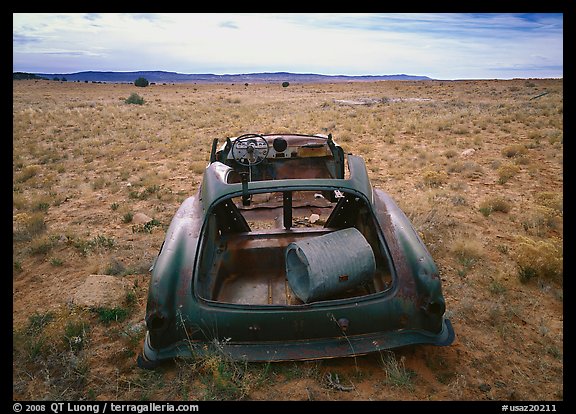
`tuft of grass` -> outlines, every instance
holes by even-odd
[[[125,301],[126,305],[131,308],[135,306],[137,303],[137,298],[136,294],[133,290],[129,290],[126,292]]]
[[[544,280],[550,280],[562,283],[563,267],[563,245],[560,239],[554,238],[543,240],[535,240],[527,237],[519,236],[515,251],[513,256],[518,268],[518,277],[521,282],[525,283],[532,279],[536,278]]]
[[[122,219],[122,222],[126,224],[132,222],[133,218],[133,213],[131,212],[127,212],[123,215]]]
[[[15,178],[16,182],[23,183],[27,181],[38,174],[40,168],[36,165],[30,165],[26,167],[21,171],[21,173]]]
[[[477,240],[461,236],[454,241],[451,247],[451,250],[457,261],[462,267],[458,271],[459,276],[465,277],[467,274],[482,257],[482,245]]]
[[[26,197],[22,194],[20,194],[15,191],[13,191],[13,208],[17,210],[24,210],[29,207],[28,206],[28,202]]]
[[[115,241],[113,238],[102,235],[98,235],[93,238],[93,239],[89,241],[89,244],[95,247],[110,248],[114,247],[115,245]]]
[[[439,187],[447,182],[448,176],[445,172],[441,171],[435,171],[429,170],[424,172],[422,178],[423,182],[426,186],[433,187]]]
[[[43,330],[48,324],[55,319],[54,313],[50,312],[42,313],[36,312],[29,317],[28,325],[26,329],[29,334],[36,335],[40,334]]]
[[[406,388],[412,391],[413,387],[412,379],[416,374],[412,371],[405,368],[405,357],[403,356],[398,360],[393,352],[389,351],[380,352],[380,361],[386,375],[385,383],[394,387]]]
[[[157,194],[158,195],[161,189],[160,185],[154,184],[153,185],[149,185],[144,188],[140,191],[136,188],[132,189],[129,190],[129,195],[128,193],[129,198],[134,199],[144,200],[148,199],[149,196],[153,194]]]
[[[184,359],[175,361],[181,366],[183,372],[193,372],[195,377],[202,385],[202,393],[199,397],[203,400],[226,401],[235,401],[244,400],[252,390],[265,384],[269,381],[270,371],[270,364],[261,364],[233,361],[222,350],[227,344],[214,339],[213,347],[201,354],[195,355],[194,359]],[[182,392],[186,395],[189,391],[188,387],[183,387]],[[189,379],[185,379],[188,384]]]
[[[35,312],[34,314],[29,317],[28,324],[24,329],[15,331],[14,336],[14,340],[20,344],[20,349],[24,354],[27,361],[32,362],[42,358],[48,350],[48,346],[47,341],[43,334],[45,327],[51,323],[54,319],[54,314],[50,312],[44,313]]]
[[[500,196],[494,196],[496,197],[491,197],[481,202],[479,208],[480,212],[485,216],[489,216],[492,212],[499,212],[508,213],[511,208],[509,201],[504,198]]]
[[[202,382],[203,400],[244,400],[252,390],[269,382],[271,373],[270,364],[262,364],[237,361],[230,358],[226,350],[227,341],[214,338],[209,345],[201,349],[191,348],[194,358],[176,359],[177,364],[184,364],[183,371],[194,373],[194,378]]]
[[[23,270],[21,261],[14,261],[13,264],[13,272],[15,273],[19,273]]]
[[[202,357],[200,361],[199,368],[203,375],[201,380],[206,387],[204,398],[208,400],[239,400],[245,397],[242,385],[242,370],[238,365],[229,359],[221,355],[216,354],[213,354]]]
[[[508,146],[503,149],[502,148],[501,154],[506,157],[509,158],[519,157],[525,155],[527,152],[527,148],[523,145],[518,144],[514,144]]]
[[[563,359],[563,355],[562,351],[557,348],[557,347],[553,345],[549,345],[546,350],[547,353],[556,359],[561,361]]]
[[[84,348],[86,342],[87,336],[89,329],[88,324],[83,320],[68,320],[64,329],[64,336],[63,338],[64,342],[68,344],[70,348],[73,352],[78,352]]]
[[[516,164],[507,163],[502,165],[497,169],[498,179],[498,183],[503,184],[507,182],[519,173],[520,169]]]
[[[36,211],[45,212],[49,209],[50,205],[49,201],[44,197],[41,198],[32,202],[31,203],[31,207],[32,211]]]
[[[71,238],[69,237],[69,241],[81,254],[85,256],[90,252],[102,248],[106,249],[110,249],[114,248],[116,244],[115,239],[107,236],[102,235],[98,235],[89,240]]]
[[[468,203],[465,197],[459,194],[454,194],[456,195],[451,196],[450,200],[454,206],[458,206],[463,205],[461,206],[466,206]]]
[[[562,224],[562,215],[557,210],[536,204],[528,213],[527,217],[522,220],[521,223],[525,231],[530,234],[540,237],[546,237],[549,232],[560,231]]]
[[[100,321],[105,325],[108,325],[113,322],[120,322],[126,319],[129,315],[128,309],[121,307],[107,308],[109,307],[100,307],[95,309]]]
[[[463,161],[457,160],[449,163],[446,169],[448,173],[462,173],[465,177],[470,178],[477,178],[483,175],[483,169],[481,165],[475,162],[471,161]]]
[[[31,241],[29,246],[29,250],[32,255],[47,255],[50,251],[54,245],[53,240],[47,236],[42,237]]]
[[[563,194],[558,192],[540,192],[535,195],[536,203],[540,205],[551,209],[557,212],[561,215],[563,212]]]
[[[555,143],[563,144],[563,132],[559,130],[557,130],[551,132],[547,134],[549,144],[557,144]]]
[[[134,308],[137,302],[136,294],[133,290],[127,289],[125,294],[123,306],[107,307],[97,307],[92,310],[98,315],[99,321],[105,325],[108,325],[114,322],[121,322],[125,320],[129,317],[131,312]]]
[[[49,399],[65,395],[69,398],[79,400],[85,397],[85,387],[89,370],[87,359],[83,351],[87,344],[89,327],[82,317],[74,313],[62,314],[57,315],[51,312],[45,313],[36,313],[30,317],[27,327],[15,329],[13,335],[14,344],[13,348],[14,368],[15,378],[31,378],[40,381],[44,385],[37,392]]]
[[[197,174],[203,174],[205,170],[207,165],[207,161],[192,161],[189,166],[189,170]]]
[[[510,250],[508,245],[504,244],[500,244],[496,246],[496,249],[501,253],[505,255],[508,255]]]
[[[42,212],[31,213],[33,214],[23,213],[16,214],[13,218],[14,227],[13,234],[13,240],[17,242],[20,241],[29,241],[42,233],[46,230],[45,217]]]
[[[502,305],[498,303],[494,303],[489,307],[488,312],[488,316],[487,321],[499,334],[503,339],[512,338],[514,334],[513,331],[513,326],[510,321],[511,317],[513,311],[505,311]]]
[[[495,295],[501,295],[505,293],[506,292],[506,288],[500,281],[496,280],[492,280],[489,285],[488,288],[489,292]]]
[[[32,210],[35,211],[41,211],[46,212],[48,209],[50,205],[46,202],[40,202],[32,207]]]
[[[98,190],[104,188],[107,184],[105,177],[100,176],[96,178],[91,184],[93,190]]]
[[[137,232],[152,233],[154,227],[157,227],[162,226],[161,222],[155,219],[153,219],[143,224],[133,225],[132,228],[132,232],[135,233]]]
[[[126,270],[126,268],[122,262],[115,258],[111,258],[109,263],[104,273],[108,275],[121,275],[125,274]]]

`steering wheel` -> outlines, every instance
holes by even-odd
[[[259,164],[265,159],[269,151],[269,145],[265,138],[259,134],[251,133],[242,135],[236,138],[231,149],[234,160],[241,165],[246,166],[251,166]]]

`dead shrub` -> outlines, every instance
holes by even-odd
[[[535,205],[530,211],[529,215],[522,220],[521,223],[525,231],[530,234],[540,237],[545,237],[549,231],[561,230],[562,218],[558,211],[551,208],[540,205]]]
[[[562,216],[563,210],[563,197],[562,193],[552,192],[541,192],[536,194],[536,203],[540,205],[551,209],[557,212]]]
[[[423,181],[425,185],[432,187],[439,187],[447,182],[448,176],[445,172],[441,171],[433,171],[429,170],[424,172],[423,177]]]
[[[498,182],[499,184],[503,184],[507,182],[519,173],[520,169],[518,166],[513,164],[508,163],[500,166],[497,171],[498,175]]]
[[[480,203],[479,209],[484,216],[489,216],[493,212],[497,212],[497,211],[505,213],[509,212],[511,208],[510,202],[504,198],[499,196],[489,197],[491,198],[486,199]]]
[[[464,278],[467,274],[482,257],[482,251],[483,247],[479,241],[466,235],[462,235],[454,240],[451,246],[451,251],[462,268],[458,270],[458,274]]]
[[[23,213],[16,214],[13,218],[13,240],[17,242],[20,241],[29,241],[46,230],[46,225],[44,219],[44,215],[42,212],[32,213],[33,214]]]
[[[501,151],[502,155],[508,158],[519,157],[517,156],[525,155],[527,151],[527,150],[525,146],[520,144],[514,144],[506,147]]]
[[[563,252],[562,239],[554,238],[543,240],[535,240],[527,237],[519,236],[514,255],[514,259],[518,267],[518,277],[521,282],[525,283],[534,278],[561,282],[563,274]]]

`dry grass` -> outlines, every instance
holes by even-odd
[[[15,333],[13,398],[21,400],[46,399],[378,399],[558,400],[563,398],[562,262],[563,208],[563,80],[406,82],[270,85],[156,85],[137,89],[144,101],[140,106],[124,102],[136,88],[126,85],[15,81],[13,91],[13,327]],[[138,369],[134,363],[145,333],[141,330],[149,278],[147,271],[162,243],[167,225],[183,200],[197,191],[213,140],[250,132],[331,133],[347,152],[364,155],[373,184],[391,194],[412,221],[439,266],[448,314],[453,322],[458,340],[450,348],[412,347],[384,361],[375,356],[313,363],[318,375],[301,376],[311,365],[304,363],[267,367],[259,365],[238,366],[216,359],[174,364],[153,373]],[[104,325],[95,314],[71,310],[67,304],[75,288],[94,272],[110,272],[134,286],[134,304],[126,318]],[[324,370],[355,381],[355,391],[347,393],[325,387]],[[334,101],[375,97],[381,104],[348,106]],[[430,352],[442,356],[442,369],[422,362]],[[137,226],[131,219],[141,212],[154,220]],[[73,348],[76,336],[81,338],[82,348]],[[23,335],[32,329],[36,339]],[[545,90],[548,95],[529,100]],[[394,368],[402,377],[393,379]],[[190,376],[191,365],[199,371]]]
[[[520,168],[518,165],[510,163],[504,163],[498,167],[497,173],[498,173],[498,184],[504,184],[514,177],[520,172]]]
[[[494,196],[484,200],[480,204],[479,209],[483,215],[488,216],[494,212],[499,212],[508,213],[512,207],[509,201],[504,198],[500,196]]]
[[[518,266],[518,274],[520,281],[525,282],[533,278],[538,278],[562,282],[563,270],[563,247],[560,239],[537,240],[520,236],[516,246],[515,259]]]

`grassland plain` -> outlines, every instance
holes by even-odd
[[[563,400],[563,80],[527,80],[431,81],[397,81],[320,84],[168,84],[138,88],[132,85],[33,81],[13,81],[13,399],[22,400],[390,400]],[[346,151],[364,156],[374,185],[390,193],[413,222],[439,265],[447,308],[458,338],[450,347],[415,346],[354,358],[268,364],[239,364],[215,355],[195,360],[178,360],[155,371],[140,370],[135,363],[144,335],[143,324],[150,266],[164,238],[165,230],[181,202],[197,190],[213,139],[251,132],[331,133]],[[72,304],[71,295],[92,274],[114,275],[126,285],[125,300],[113,308],[88,308]],[[145,100],[142,104],[125,102],[133,92]],[[134,221],[143,214],[150,219],[144,223]],[[353,105],[353,100],[362,100],[370,105]]]

